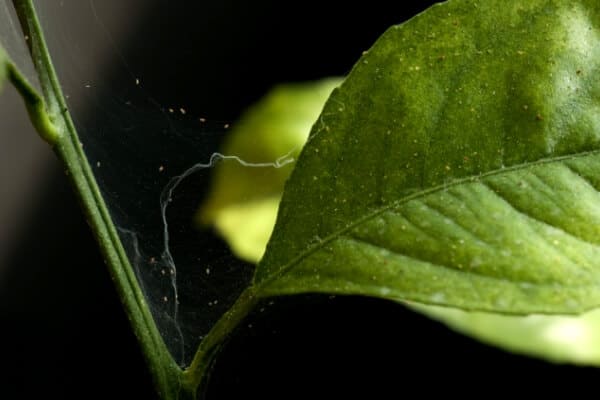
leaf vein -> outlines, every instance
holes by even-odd
[[[507,205],[520,214],[525,217],[532,220],[537,222],[547,227],[555,229],[565,235],[578,241],[594,247],[596,248],[600,248],[600,244],[592,242],[580,237],[573,233],[567,231],[563,228],[541,219],[531,214],[523,208],[518,206],[512,202],[506,197],[502,195],[499,191],[493,190],[495,189],[487,184],[488,183],[481,182],[481,184],[488,188],[492,192],[499,198],[504,201]],[[546,239],[540,235],[540,239],[541,238],[546,241]]]
[[[498,282],[515,283],[527,284],[539,286],[543,286],[545,285],[538,282],[526,280],[520,280],[516,281],[508,279],[504,277],[500,277],[489,275],[475,269],[463,270],[449,265],[445,265],[433,260],[428,259],[407,254],[403,252],[393,251],[397,255],[406,257],[416,261],[425,263],[437,268],[449,271],[455,273],[471,275],[475,275],[482,278],[493,280]],[[381,245],[363,238],[349,235],[348,233],[340,237],[345,239],[380,249],[390,251],[390,249],[386,248]]]
[[[471,176],[454,180],[454,181],[437,185],[411,194],[383,206],[377,208],[347,225],[326,236],[318,243],[314,244],[301,252],[278,270],[258,283],[259,288],[268,284],[289,271],[293,267],[304,259],[320,249],[325,245],[364,222],[394,208],[398,207],[406,202],[426,196],[448,188],[471,182],[479,182],[488,177],[511,173],[512,172],[543,165],[548,164],[592,156],[600,154],[600,149],[587,151],[554,157],[546,158],[514,165],[508,167],[497,169],[483,173],[477,176]]]

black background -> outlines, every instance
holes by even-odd
[[[358,394],[368,398],[438,395],[477,397],[493,394],[555,393],[559,388],[577,392],[595,389],[595,369],[558,366],[496,350],[453,333],[441,326],[392,303],[369,299],[316,296],[281,299],[276,304],[250,317],[233,337],[217,360],[207,392],[208,399],[321,397],[324,393],[335,399]],[[0,282],[0,337],[1,355],[0,398],[154,398],[151,380],[96,246],[66,180],[56,163],[54,177],[46,183],[45,194],[10,258],[9,270]],[[310,79],[347,73],[360,55],[390,25],[398,23],[428,6],[427,2],[391,2],[375,1],[353,4],[337,1],[291,3],[262,1],[240,2],[224,1],[210,3],[211,15],[196,2],[178,1],[150,16],[125,51],[132,70],[144,70],[144,81],[161,104],[186,104],[191,113],[226,120],[232,119],[276,82]],[[169,44],[167,54],[157,57],[148,43]],[[197,86],[191,89],[185,77],[198,76]],[[179,39],[168,36],[176,29]]]

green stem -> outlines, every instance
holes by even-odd
[[[30,119],[34,127],[43,139],[53,146],[57,143],[61,135],[54,123],[46,111],[46,107],[43,99],[18,70],[13,63],[9,63],[7,67],[9,80],[18,91],[24,100]]]
[[[161,397],[165,399],[177,399],[180,391],[181,370],[172,359],[155,324],[149,309],[119,238],[83,150],[70,115],[36,14],[31,0],[13,0],[25,35],[29,36],[29,49],[42,86],[43,96],[39,96],[13,66],[9,70],[10,79],[25,100],[33,124],[43,138],[52,144],[55,151],[64,164],[68,174],[74,185],[85,212],[108,265],[112,277],[134,331],[137,336]]]
[[[220,347],[228,337],[235,329],[246,317],[256,305],[260,299],[256,294],[254,286],[250,286],[243,292],[234,304],[220,319],[213,327],[201,343],[189,367],[183,373],[182,385],[190,389],[194,394],[198,389],[206,380],[210,372],[210,368],[214,357]]]

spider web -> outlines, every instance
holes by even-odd
[[[241,113],[276,83],[313,80],[328,76],[343,76],[359,56],[387,27],[402,17],[373,9],[374,14],[388,19],[371,24],[368,32],[355,29],[365,17],[363,9],[354,13],[356,20],[336,18],[335,23],[346,23],[345,28],[331,26],[331,17],[323,16],[312,30],[303,29],[319,4],[308,4],[289,17],[292,23],[283,23],[285,14],[277,2],[226,0],[163,2],[156,0],[63,0],[50,2],[38,0],[36,4],[53,60],[86,154],[158,328],[174,359],[182,366],[188,365],[201,339],[249,283],[254,267],[236,258],[225,243],[209,229],[198,229],[193,218],[208,191],[211,167],[215,161],[236,163],[242,168],[259,167],[261,173],[268,174],[283,163],[292,161],[287,158],[264,160],[252,166],[231,154],[219,155],[220,145]],[[324,31],[336,33],[328,39],[322,36]],[[338,41],[339,32],[343,32],[345,41]]]
[[[164,95],[152,74],[161,74],[131,62],[127,43],[121,39],[137,29],[136,25],[149,16],[138,11],[156,12],[148,2],[80,2],[72,0],[50,4],[41,1],[38,5],[41,21],[84,21],[86,36],[83,40],[77,36],[78,23],[52,26],[46,22],[47,40],[86,154],[157,326],[174,359],[182,366],[187,365],[202,338],[248,284],[254,267],[234,257],[226,244],[209,229],[199,229],[194,222],[194,216],[209,186],[211,168],[218,162],[234,162],[245,168],[253,167],[268,170],[290,162],[287,157],[252,165],[237,157],[217,153],[233,119],[227,115],[214,118],[196,111],[177,93]],[[125,18],[127,23],[124,28],[118,18]]]

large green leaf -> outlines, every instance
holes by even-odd
[[[600,366],[600,308],[578,316],[544,315],[513,316],[479,312],[468,312],[454,308],[411,304],[411,308],[448,325],[458,331],[494,345],[516,352],[528,354],[557,362],[567,362]],[[211,196],[216,212],[212,222],[223,235],[235,254],[250,262],[257,263],[261,257],[273,228],[278,206],[283,190],[283,183],[281,174],[255,175],[241,175],[242,165],[237,168],[215,169],[213,188],[220,188],[225,195],[230,184],[238,183],[241,176],[245,179],[243,186],[238,186],[237,197],[233,202],[216,202],[221,197],[215,190]],[[247,155],[256,149],[267,149],[286,132],[287,122],[297,118],[296,104],[308,106],[307,102],[313,102],[312,109],[322,109],[326,99],[319,95],[322,83],[304,83],[302,91],[298,85],[284,85],[275,89],[276,97],[272,91],[246,112],[242,120],[256,121],[254,124],[241,124],[248,129],[239,128],[234,130],[228,140],[228,154],[238,154]],[[263,186],[272,189],[263,200],[243,201],[248,198],[254,198]],[[285,106],[272,108],[268,107],[274,97],[286,98]],[[298,130],[294,136],[299,140],[306,140],[310,127],[303,122],[305,135]],[[269,134],[260,134],[264,129],[255,130],[250,128],[267,126]],[[241,140],[246,136],[253,136],[256,140]],[[266,178],[273,180],[264,186]],[[316,91],[312,96],[308,95],[310,91]],[[267,113],[262,111],[266,109],[272,109]],[[236,143],[235,149],[229,143]],[[201,213],[208,212],[205,207]],[[299,128],[301,124],[293,124]],[[205,205],[211,204],[210,199]],[[276,195],[272,190],[277,189]],[[286,168],[285,172],[292,171]]]
[[[455,0],[433,7],[403,25],[391,28],[357,64],[343,85],[332,94],[286,186],[274,233],[256,273],[255,282],[261,296],[313,292],[359,294],[471,309],[511,313],[575,313],[600,305],[600,153],[599,73],[600,49],[600,5],[597,1],[503,0],[474,1]]]

